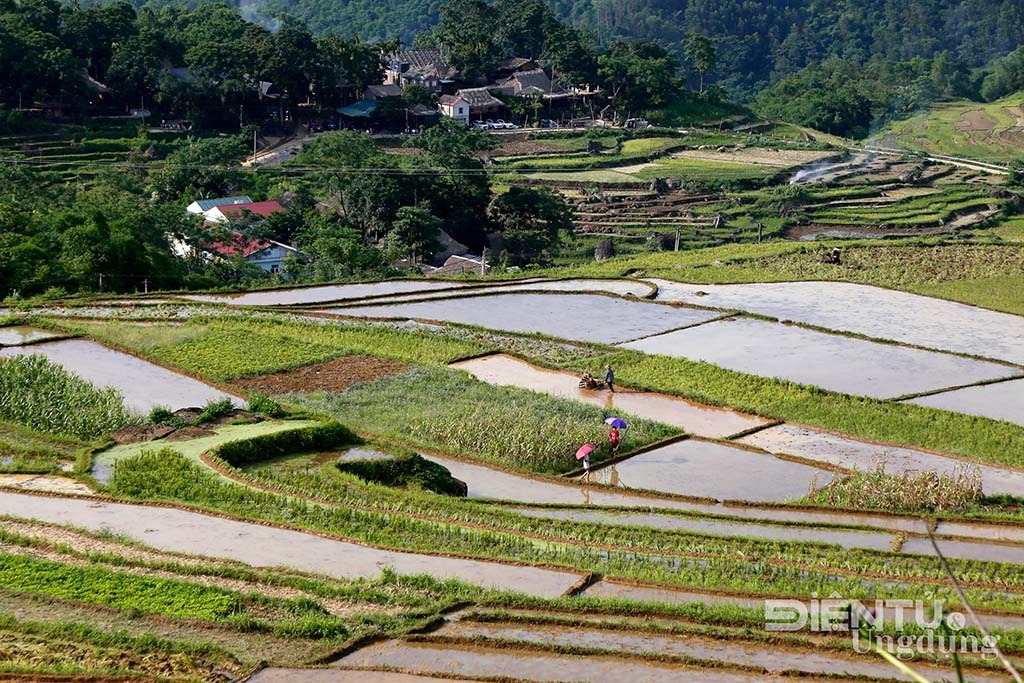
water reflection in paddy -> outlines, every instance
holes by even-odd
[[[912,399],[907,402],[919,405],[1012,422],[1024,426],[1024,379],[1019,379],[986,385],[970,387]]]
[[[198,301],[242,305],[283,305],[325,302],[418,291],[449,290],[468,286],[464,283],[429,280],[395,280],[369,283],[334,285],[219,295],[183,295],[182,298]]]
[[[526,333],[539,333],[566,339],[607,343],[617,343],[707,321],[719,316],[717,312],[675,307],[592,294],[569,295],[555,294],[499,294],[497,295],[390,305],[354,307],[327,311],[351,316],[389,318],[415,318],[475,325],[497,330]]]
[[[12,326],[0,327],[0,346],[17,346],[45,339],[63,336],[59,333],[43,329],[29,326],[16,325]]]

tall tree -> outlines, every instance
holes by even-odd
[[[496,41],[496,32],[498,15],[494,8],[484,0],[447,0],[440,10],[440,23],[435,31],[439,41],[447,51],[450,62],[462,71],[465,78],[488,78],[502,58],[500,47]]]
[[[547,188],[529,188],[515,186],[493,200],[489,210],[492,221],[501,230],[505,248],[511,261],[517,265],[541,261],[558,247],[563,233],[571,233],[573,227],[572,212],[560,195]]]
[[[696,33],[692,33],[687,38],[684,49],[685,58],[689,61],[692,71],[699,75],[699,92],[703,94],[704,88],[704,75],[714,69],[716,64],[717,50],[714,40],[706,36]]]

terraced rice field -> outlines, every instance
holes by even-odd
[[[620,346],[642,352],[703,361],[733,370],[770,377],[775,377],[843,393],[881,398],[894,398],[948,387],[969,385],[981,381],[1020,375],[1020,369],[941,353],[891,345],[754,319],[736,318],[647,337]]]
[[[725,285],[692,285],[660,279],[652,279],[659,289],[656,300],[685,303],[728,310],[740,310],[761,315],[918,346],[1002,360],[1024,366],[1024,346],[1017,341],[1024,338],[1024,317],[991,311],[968,305],[893,290],[840,282],[792,282]]]
[[[872,470],[881,464],[888,472],[914,472],[927,470],[950,473],[958,468],[977,467],[980,471],[984,491],[990,495],[1024,496],[1024,471],[988,467],[914,449],[863,442],[792,425],[778,425],[742,438],[740,442],[780,455],[796,456],[806,461],[812,461],[845,469]]]
[[[911,399],[910,403],[1011,422],[1024,426],[1024,380],[1011,380],[1011,381],[964,388]]]
[[[379,318],[408,318],[430,321],[441,321],[480,326],[498,330],[525,333],[536,333],[568,339],[604,343],[620,342],[707,321],[719,315],[713,312],[644,303],[594,295],[526,294],[498,294],[491,296],[402,304],[352,307],[331,311],[349,316]]]
[[[82,339],[73,339],[26,346],[0,348],[0,358],[29,354],[39,354],[59,364],[97,386],[115,388],[123,394],[128,410],[144,415],[157,406],[169,407],[173,409],[202,406],[209,402],[227,399],[240,406],[241,399],[204,383],[133,356],[109,349],[95,342]]]
[[[579,388],[577,374],[544,369],[507,355],[494,355],[455,363],[450,366],[465,370],[482,381],[505,386],[516,386],[560,397],[573,399],[599,406],[619,409],[624,413],[643,415],[648,419],[683,428],[688,433],[706,437],[722,438],[766,424],[766,420],[723,408],[699,404],[669,395],[621,389],[615,392]]]
[[[42,497],[0,492],[0,515],[20,516],[56,524],[73,524],[79,528],[126,535],[158,549],[237,560],[254,567],[286,566],[336,577],[377,577],[385,566],[403,574],[427,573],[436,576],[457,578],[482,587],[497,587],[550,598],[560,596],[581,579],[579,574],[530,567],[388,551],[292,530],[209,516],[177,509],[133,506],[128,504]]]
[[[960,102],[936,104],[928,111],[892,125],[877,137],[880,144],[946,155],[965,157],[998,163],[1007,163],[1024,153],[1024,117],[1020,114],[1024,98],[1018,93],[990,103]]]

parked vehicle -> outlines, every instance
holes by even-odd
[[[550,119],[541,119],[539,122],[539,128],[559,128],[560,126],[558,122]]]
[[[487,122],[481,120],[477,120],[472,122],[471,126],[475,129],[486,130],[490,128]]]

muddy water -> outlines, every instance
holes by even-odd
[[[939,548],[946,557],[1011,563],[1018,564],[1024,564],[1024,545],[1005,545],[978,543],[966,541],[938,540]],[[910,538],[905,541],[902,548],[903,552],[912,554],[931,555],[935,554],[931,541],[926,538]]]
[[[723,444],[689,439],[636,455],[613,466],[596,471],[592,475],[595,481],[624,487],[654,490],[681,495],[711,497],[723,500],[739,500],[780,502],[804,497],[814,488],[824,486],[832,481],[834,475],[828,471]]]
[[[927,470],[943,473],[952,473],[958,469],[977,467],[981,474],[984,493],[988,495],[1005,494],[1024,497],[1024,473],[1010,471],[991,466],[964,463],[954,458],[941,456],[909,448],[877,445],[790,425],[779,425],[745,437],[740,441],[774,453],[791,455],[830,464],[847,469],[874,470],[879,463],[884,463],[887,473],[916,472]]]
[[[90,488],[81,482],[74,479],[51,475],[25,474],[0,474],[0,486],[5,487],[37,491],[44,491],[56,493],[90,496],[94,493]]]
[[[453,476],[467,483],[469,488],[468,497],[508,500],[531,504],[555,504],[633,507],[645,509],[673,509],[736,517],[747,519],[826,524],[840,526],[859,525],[876,527],[882,529],[923,533],[928,529],[921,519],[870,515],[852,515],[847,512],[836,513],[795,509],[762,508],[693,502],[633,495],[571,484],[533,479],[454,459],[431,455],[429,459],[448,468]]]
[[[660,287],[657,300],[685,302],[698,305],[727,309],[737,309],[803,323],[921,346],[993,358],[1024,365],[1024,317],[933,298],[857,284],[833,282],[803,282],[726,285],[695,285],[652,279]],[[697,296],[698,290],[707,295]]]
[[[443,636],[463,638],[476,637],[511,640],[547,645],[571,646],[620,651],[624,653],[689,657],[729,664],[764,668],[768,671],[799,671],[812,674],[858,675],[891,679],[896,673],[889,664],[873,654],[859,657],[852,654],[833,652],[817,653],[809,649],[792,650],[769,646],[763,643],[711,639],[694,636],[673,636],[589,628],[548,627],[536,625],[512,625],[457,622],[446,625],[437,633]],[[915,671],[936,681],[948,671],[925,665],[914,665]],[[1004,681],[1001,676],[986,676],[971,672],[970,681]]]
[[[980,520],[974,523],[939,521],[935,533],[941,535],[961,536],[967,538],[974,538],[984,540],[997,540],[1024,543],[1024,525],[1012,526],[997,524],[988,524]]]
[[[326,669],[292,669],[271,667],[262,670],[247,680],[253,683],[438,683],[438,679],[434,677],[395,672],[359,670]],[[459,679],[465,683],[483,683],[472,679]]]
[[[324,286],[223,295],[186,295],[181,298],[197,301],[239,305],[281,305],[314,303],[350,299],[359,299],[367,297],[410,292],[428,291],[444,289],[448,290],[465,287],[465,283],[426,280],[416,281],[395,280],[370,283]]]
[[[915,404],[1016,423],[1024,426],[1024,378],[993,384],[966,388],[913,399],[907,402]]]
[[[691,531],[713,535],[786,541],[828,543],[850,548],[861,548],[890,551],[895,535],[886,533],[850,531],[762,524],[753,524],[703,518],[670,516],[666,515],[610,512],[595,512],[580,510],[562,510],[546,508],[515,508],[516,512],[533,517],[612,525],[625,525],[668,530]]]
[[[118,534],[124,534],[159,549],[237,560],[256,567],[281,566],[343,578],[378,577],[383,567],[391,567],[399,574],[427,574],[441,578],[457,578],[475,585],[520,591],[537,597],[553,598],[562,594],[581,578],[573,573],[479,561],[439,557],[371,548],[300,532],[207,516],[182,510],[83,500],[42,497],[0,492],[0,514],[40,520],[58,524],[70,524],[93,531],[105,529]]]
[[[493,384],[526,388],[556,396],[578,400],[602,407],[615,408],[648,419],[683,428],[689,433],[715,438],[722,438],[767,423],[763,419],[722,408],[713,407],[662,394],[621,390],[614,392],[579,389],[577,374],[543,369],[508,355],[494,355],[451,365],[469,372],[481,380]]]
[[[688,603],[698,603],[710,605],[732,605],[749,609],[764,610],[764,599],[702,593],[692,591],[631,585],[607,580],[602,580],[593,584],[580,594],[586,597],[597,597],[616,598],[644,602],[656,602],[673,604]],[[1024,628],[1024,616],[983,614],[978,616],[987,628],[1010,628],[1019,629]],[[882,617],[891,623],[895,618],[895,612],[887,609]],[[863,600],[864,604],[871,606],[873,601]]]
[[[204,405],[209,402],[228,398],[237,406],[242,406],[245,401],[196,380],[173,372],[130,355],[111,350],[92,341],[75,339],[22,347],[0,348],[0,357],[39,353],[96,386],[117,388],[123,395],[128,409],[139,414],[147,413],[156,406],[164,406],[173,409]]]
[[[60,334],[44,329],[28,326],[15,325],[15,326],[0,327],[0,346],[17,346],[43,339],[51,338],[61,336]]]
[[[674,307],[598,295],[527,294],[506,294],[439,301],[346,308],[328,311],[347,315],[371,317],[408,317],[476,325],[497,330],[526,333],[539,333],[572,340],[612,343],[622,342],[709,320],[721,314],[716,312]]]
[[[517,679],[544,681],[568,681],[598,683],[621,683],[625,681],[641,681],[645,683],[677,683],[681,681],[697,681],[701,683],[737,683],[753,681],[780,681],[779,677],[769,674],[740,673],[713,669],[701,669],[604,656],[586,656],[555,654],[548,655],[526,651],[503,650],[499,652],[453,646],[388,641],[358,650],[335,664],[347,667],[389,667],[445,676],[492,677],[513,675]],[[801,682],[811,683],[826,680],[812,676],[799,678]]]
[[[889,398],[1019,374],[1020,371],[998,364],[941,353],[884,344],[754,319],[742,318],[712,323],[636,341],[623,346],[645,352],[705,361],[733,370],[812,385],[833,391],[877,398]]]

